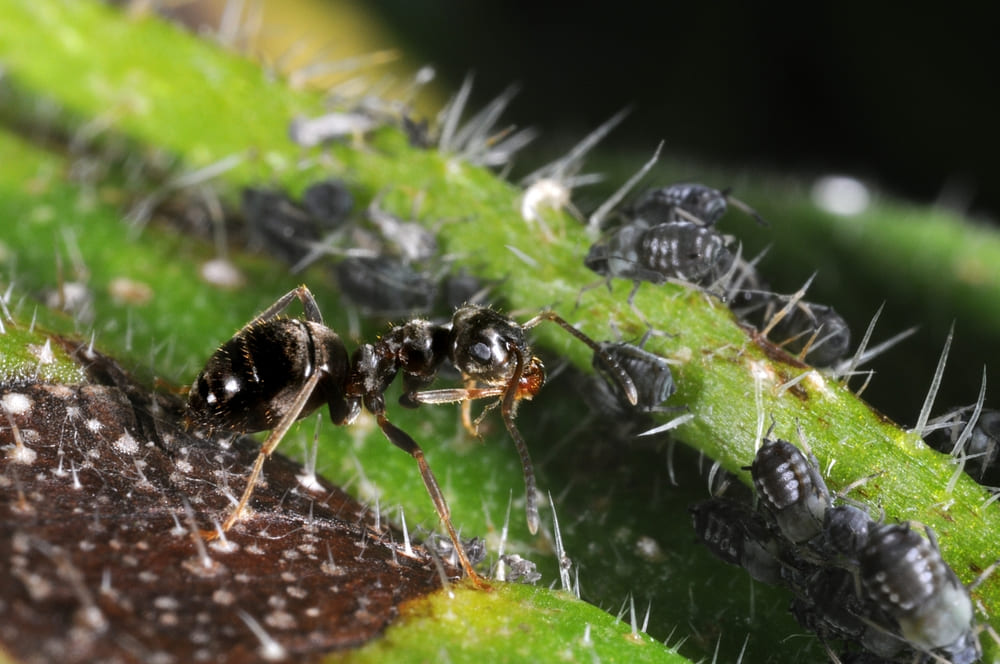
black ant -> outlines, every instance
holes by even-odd
[[[425,403],[463,402],[463,421],[471,428],[467,409],[471,400],[498,396],[502,417],[521,458],[526,488],[527,525],[534,535],[539,523],[533,467],[524,441],[514,422],[517,401],[535,396],[546,381],[544,367],[525,342],[524,331],[546,320],[554,322],[598,352],[618,379],[631,403],[636,404],[636,387],[624,370],[596,343],[553,312],[542,312],[521,325],[493,310],[476,305],[460,306],[449,323],[442,325],[418,319],[393,327],[375,343],[361,345],[349,360],[342,338],[324,324],[318,305],[304,284],[284,295],[218,349],[195,380],[188,397],[187,425],[247,432],[271,430],[256,459],[243,494],[221,526],[222,533],[231,529],[248,503],[264,463],[294,422],[327,403],[333,423],[348,426],[358,415],[363,407],[373,414],[387,439],[417,460],[422,479],[468,576],[478,579],[451,522],[449,508],[419,444],[387,419],[384,394],[398,373],[402,370],[404,393],[399,403],[410,408]],[[446,359],[462,373],[463,388],[426,390]],[[302,302],[306,320],[278,317],[296,297]]]

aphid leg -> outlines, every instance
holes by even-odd
[[[597,281],[587,284],[580,288],[573,309],[574,313],[580,306],[580,302],[584,293],[599,287],[603,285],[607,287],[610,293],[612,288],[611,283],[611,277],[606,277]]]
[[[413,438],[390,422],[383,412],[376,412],[376,419],[385,436],[395,445],[409,454],[417,461],[423,481],[440,519],[443,523],[453,544],[460,563],[467,575],[479,586],[485,585],[474,569],[455,530],[450,517],[450,510],[434,475],[426,461],[423,451]]]

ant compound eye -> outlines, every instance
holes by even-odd
[[[472,345],[469,349],[469,353],[472,358],[473,359],[481,363],[489,363],[492,357],[492,354],[490,348],[486,343],[479,342]]]

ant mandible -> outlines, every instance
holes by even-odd
[[[489,308],[473,305],[459,306],[448,325],[417,319],[393,327],[377,341],[359,346],[349,360],[343,340],[324,324],[317,302],[304,284],[286,294],[242,328],[213,354],[192,385],[187,404],[187,425],[211,430],[224,429],[242,432],[271,431],[261,447],[239,501],[221,525],[222,533],[231,529],[248,503],[265,462],[294,422],[326,404],[335,425],[351,425],[363,407],[374,415],[385,437],[415,458],[427,491],[469,578],[478,579],[452,524],[449,508],[419,445],[411,436],[387,420],[384,394],[400,370],[403,374],[402,406],[462,402],[465,425],[470,427],[466,405],[472,400],[498,396],[502,417],[520,456],[525,480],[527,521],[532,535],[537,531],[539,520],[533,468],[525,442],[514,422],[517,401],[534,397],[545,383],[544,367],[525,342],[524,331],[544,321],[553,321],[593,349],[618,379],[631,403],[636,403],[636,387],[627,374],[598,344],[551,311],[542,312],[521,325]],[[427,390],[446,359],[462,373],[464,388]],[[296,298],[303,304],[305,320],[279,317]]]

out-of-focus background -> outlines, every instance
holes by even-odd
[[[1000,159],[1000,132],[990,130],[996,116],[998,56],[993,24],[978,12],[923,5],[898,6],[853,2],[823,3],[653,3],[634,0],[566,6],[522,1],[294,0],[263,3],[263,43],[273,57],[287,49],[290,40],[308,37],[313,47],[347,56],[372,51],[371,43],[401,48],[410,60],[399,71],[428,62],[438,71],[438,90],[446,94],[458,87],[466,73],[475,71],[474,106],[480,106],[511,83],[521,83],[521,91],[504,118],[520,125],[534,125],[543,131],[538,150],[556,150],[628,104],[635,105],[630,118],[614,133],[610,146],[650,151],[661,137],[671,157],[743,168],[760,168],[788,173],[847,172],[870,179],[889,192],[923,203],[938,202],[979,217],[1000,217]],[[188,22],[215,23],[227,1],[212,0],[179,7]],[[243,4],[247,15],[256,11],[254,1],[230,2],[230,6]]]
[[[355,79],[404,85],[422,65],[432,65],[437,77],[417,96],[416,115],[434,115],[472,72],[475,78],[468,109],[478,110],[514,82],[520,90],[499,124],[538,128],[541,136],[518,156],[508,176],[512,181],[561,155],[589,131],[628,105],[632,113],[590,154],[584,172],[608,173],[607,181],[574,191],[574,201],[585,213],[595,208],[664,141],[661,166],[646,185],[691,180],[733,190],[774,222],[765,230],[739,219],[725,222],[748,256],[772,246],[761,265],[772,289],[790,294],[816,271],[808,299],[833,306],[848,320],[857,343],[881,301],[887,304],[872,343],[917,324],[917,334],[873,363],[879,375],[865,395],[876,407],[903,424],[914,422],[950,324],[955,323],[956,336],[938,410],[974,400],[998,330],[980,320],[964,319],[954,302],[894,268],[898,277],[892,284],[870,263],[881,255],[828,243],[830,230],[789,240],[782,231],[816,211],[789,206],[789,191],[801,197],[820,176],[841,172],[865,182],[873,200],[886,198],[943,208],[975,223],[999,220],[1000,134],[992,130],[998,92],[990,24],[974,12],[830,3],[804,7],[783,2],[750,7],[739,3],[645,3],[627,0],[609,6],[565,8],[524,2],[373,0],[198,0],[169,10],[178,18],[241,47],[302,84],[323,88]],[[345,72],[304,77],[310,63],[345,59]],[[972,290],[991,280],[971,258],[964,280]],[[991,366],[990,385],[1000,379]]]

